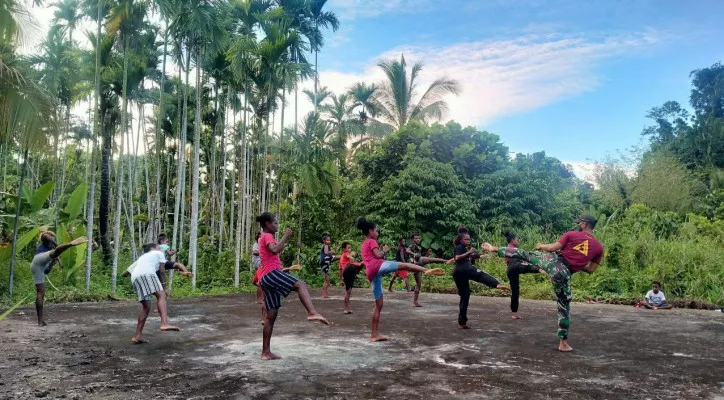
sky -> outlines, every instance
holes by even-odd
[[[376,63],[404,55],[408,63],[423,62],[420,91],[438,77],[457,79],[463,89],[461,95],[446,98],[451,108],[444,120],[451,120],[499,135],[511,152],[524,153],[543,151],[571,165],[579,177],[585,178],[592,162],[642,143],[641,130],[650,122],[645,117],[647,110],[673,99],[688,105],[691,71],[724,60],[724,23],[724,1],[712,0],[524,0],[329,0],[325,8],[339,16],[341,24],[339,31],[325,33],[326,44],[319,55],[320,84],[339,94],[358,81],[375,82],[383,78]],[[47,26],[52,16],[52,10],[32,8],[41,26]],[[311,105],[300,101],[300,117],[311,109]],[[292,115],[292,101],[286,115]]]

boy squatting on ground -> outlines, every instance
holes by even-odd
[[[135,344],[149,343],[142,338],[142,332],[150,310],[150,300],[152,295],[157,298],[157,304],[161,319],[161,324],[160,329],[163,331],[179,331],[179,328],[168,324],[168,319],[166,307],[166,296],[161,282],[165,280],[165,264],[167,261],[164,254],[161,249],[160,245],[156,243],[144,244],[144,254],[139,257],[122,275],[123,277],[130,275],[133,286],[138,296],[138,299],[141,304],[141,308],[139,312],[137,326],[135,333],[131,340]],[[160,273],[161,279],[155,274],[158,270]]]
[[[652,290],[646,293],[645,299],[641,302],[641,306],[646,308],[655,310],[660,309],[671,309],[672,305],[666,303],[666,299],[663,292],[659,290],[661,285],[659,281],[652,281]]]

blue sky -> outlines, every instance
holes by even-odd
[[[448,118],[498,134],[513,152],[530,152],[542,150],[569,163],[583,165],[639,143],[641,130],[647,123],[645,111],[670,99],[688,104],[690,71],[724,60],[724,23],[724,1],[698,0],[689,2],[669,0],[590,0],[584,1],[540,0],[444,1],[414,0],[329,0],[327,7],[341,18],[342,27],[337,33],[327,33],[327,43],[319,57],[321,84],[339,92],[359,80],[374,81],[381,78],[374,65],[379,59],[399,56],[403,51],[407,59],[424,62],[423,79],[428,82],[442,74],[458,80],[463,84],[463,96],[450,99],[451,109]]]

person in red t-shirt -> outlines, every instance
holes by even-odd
[[[373,313],[370,340],[374,342],[388,340],[388,337],[378,334],[378,328],[383,302],[382,276],[392,273],[399,270],[404,270],[413,272],[420,272],[426,275],[443,275],[446,273],[441,269],[429,269],[413,264],[385,260],[386,253],[390,250],[386,244],[381,250],[376,240],[379,234],[375,223],[367,220],[363,217],[359,217],[355,226],[364,234],[366,238],[361,247],[361,254],[366,270],[366,274],[372,288],[375,301],[375,309]]]
[[[592,234],[597,221],[593,216],[586,214],[577,221],[580,231],[570,231],[563,235],[557,242],[550,244],[537,244],[535,249],[546,253],[528,252],[513,248],[497,248],[488,243],[483,243],[482,248],[487,251],[495,252],[502,257],[520,259],[542,268],[549,276],[557,299],[559,329],[558,336],[560,340],[558,351],[568,352],[574,349],[567,343],[570,320],[570,304],[571,300],[570,279],[572,274],[579,271],[593,273],[600,263],[603,253],[603,246]]]
[[[342,254],[340,258],[340,265],[343,269],[342,276],[345,287],[344,308],[344,314],[352,314],[350,307],[350,299],[352,290],[357,274],[364,268],[363,264],[354,260],[355,255],[352,251],[352,247],[350,243],[346,241],[342,243]]]
[[[263,347],[261,357],[264,361],[282,358],[270,351],[270,342],[274,325],[281,303],[282,297],[286,297],[291,291],[297,291],[301,301],[308,313],[307,320],[321,322],[328,325],[328,321],[316,311],[312,303],[306,284],[302,281],[287,273],[282,269],[279,255],[282,251],[287,241],[292,235],[291,229],[287,228],[278,243],[273,236],[278,230],[278,223],[275,216],[268,211],[257,217],[263,231],[258,241],[261,261],[259,283],[264,295],[264,306],[266,310],[266,319],[263,330]]]

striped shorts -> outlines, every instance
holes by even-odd
[[[158,277],[154,274],[148,274],[137,277],[133,282],[133,286],[138,296],[138,301],[142,302],[145,301],[149,301],[154,294],[154,293],[163,291],[163,287]]]
[[[269,310],[280,308],[282,297],[286,297],[291,291],[298,279],[291,275],[280,270],[275,270],[266,274],[261,278],[260,283],[261,288],[264,294],[264,300],[266,309]]]

